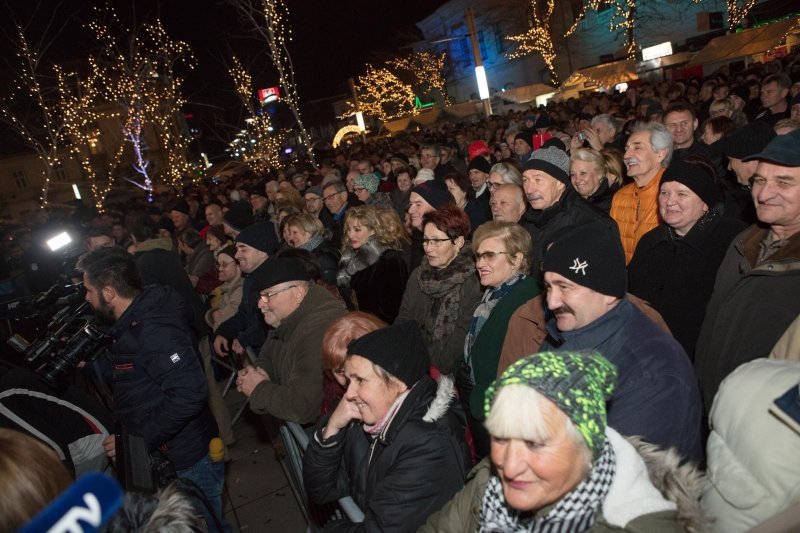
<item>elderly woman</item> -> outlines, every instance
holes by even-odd
[[[494,194],[494,192],[500,185],[507,184],[514,184],[522,187],[522,176],[518,168],[508,162],[504,162],[500,161],[491,167],[487,184],[490,194]]]
[[[352,311],[332,322],[326,331],[322,341],[323,371],[323,403],[322,410],[323,414],[333,411],[340,401],[347,386],[347,378],[345,374],[345,361],[347,354],[347,346],[353,341],[373,331],[386,327],[386,323],[371,314],[358,311]]]
[[[374,173],[360,175],[354,179],[353,191],[357,198],[366,205],[371,205],[378,208],[392,208],[392,203],[388,194],[383,192],[378,191],[381,181],[378,175]]]
[[[318,218],[306,213],[296,213],[287,217],[284,222],[284,230],[286,243],[293,248],[308,250],[319,266],[322,279],[330,285],[336,286],[336,278],[340,256],[338,249],[330,240],[330,231],[326,229]]]
[[[337,278],[337,285],[345,294],[350,296],[351,304],[359,310],[372,313],[388,323],[393,323],[397,315],[408,276],[408,268],[401,249],[399,249],[396,235],[391,234],[386,226],[382,224],[376,208],[372,206],[358,206],[349,209],[345,216],[344,226],[346,235],[344,240]]]
[[[423,247],[426,253],[419,267],[412,272],[404,294],[397,320],[397,322],[415,320],[420,324],[427,341],[432,362],[442,373],[451,373],[453,364],[463,352],[464,340],[475,308],[483,295],[472,257],[472,249],[466,241],[470,231],[470,221],[462,210],[453,205],[445,205],[439,209],[423,215]]]
[[[334,411],[318,423],[303,459],[303,474],[306,490],[311,500],[320,503],[334,502],[344,496],[351,496],[366,515],[362,524],[342,523],[329,524],[327,529],[341,531],[415,531],[432,514],[462,488],[469,460],[463,437],[463,426],[451,379],[443,376],[436,382],[428,375],[429,361],[425,341],[418,326],[411,321],[368,333],[348,344],[345,372],[348,382],[345,394]]]
[[[439,512],[430,517],[420,532],[513,531],[561,531],[573,533],[609,531],[654,532],[702,531],[708,526],[697,502],[702,485],[695,469],[689,465],[679,468],[676,454],[660,451],[639,441],[635,446],[606,424],[606,403],[614,388],[617,369],[603,357],[594,353],[545,352],[522,359],[507,369],[487,391],[485,401],[486,425],[491,435],[491,455],[476,466],[469,475],[467,486]],[[667,500],[662,491],[678,501]],[[656,488],[651,479],[664,485]]]
[[[629,292],[647,301],[661,314],[674,336],[692,359],[707,305],[713,289],[717,271],[733,238],[747,225],[740,221],[722,217],[714,208],[720,197],[713,168],[710,164],[701,160],[688,158],[668,166],[662,178],[658,196],[659,212],[663,223],[643,236],[628,267]]]
[[[613,195],[622,183],[610,182],[606,172],[606,162],[602,154],[594,149],[586,148],[579,148],[573,152],[570,161],[570,180],[577,193],[590,203],[608,213],[610,209]]]
[[[530,234],[519,225],[511,222],[490,221],[478,228],[473,236],[473,249],[476,267],[481,285],[487,288],[472,317],[465,341],[463,359],[456,364],[455,373],[461,398],[467,405],[467,414],[473,436],[476,454],[481,458],[488,453],[488,435],[483,427],[483,398],[485,390],[497,376],[498,363],[509,320],[515,310],[540,292],[539,284],[530,276],[532,244]]]

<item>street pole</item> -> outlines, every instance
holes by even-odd
[[[360,106],[356,89],[353,77],[348,78],[348,83],[353,97],[356,114],[357,122],[361,131],[362,143],[366,144],[365,129],[363,125],[363,115],[360,110]]]
[[[472,8],[467,8],[465,15],[471,42],[471,46],[475,63],[476,73],[478,77],[479,93],[481,92],[481,76],[483,76],[483,81],[485,84],[485,72],[483,66],[477,32],[475,27],[474,14]],[[487,85],[486,94],[481,96],[486,117],[489,117],[492,113],[490,98]]]

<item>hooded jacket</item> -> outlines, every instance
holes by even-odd
[[[680,458],[671,451],[662,451],[637,439],[625,439],[611,428],[607,428],[606,435],[616,454],[616,471],[609,491],[597,512],[594,525],[586,531],[594,533],[611,532],[663,533],[707,530],[711,521],[698,502],[706,483],[701,474],[691,465],[679,466]],[[469,474],[467,484],[442,510],[431,516],[423,527],[419,529],[419,533],[458,533],[478,531],[480,524],[480,509],[487,484],[492,473],[492,467],[488,458],[480,462]]]
[[[365,514],[364,523],[355,524],[345,520],[330,524],[326,530],[339,531],[369,531],[400,532],[413,531],[461,489],[468,467],[469,453],[464,442],[464,418],[457,401],[451,378],[442,375],[437,382],[425,375],[412,388],[388,426],[378,436],[369,436],[361,423],[354,422],[326,441],[321,440],[328,417],[320,421],[303,459],[303,475],[308,496],[317,503],[326,503],[350,495]]]
[[[207,407],[207,386],[202,364],[194,346],[192,334],[188,324],[188,310],[181,297],[172,288],[160,286],[148,286],[140,293],[114,324],[109,333],[114,340],[112,367],[110,375],[113,391],[113,409],[115,418],[120,420],[130,434],[143,436],[151,453],[159,448],[174,465],[177,470],[183,470],[193,465],[207,454],[210,439],[217,435],[217,427]]]

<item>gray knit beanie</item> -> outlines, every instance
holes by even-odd
[[[569,186],[570,184],[570,178],[569,174],[570,162],[569,156],[563,151],[555,147],[547,147],[534,151],[530,158],[523,166],[523,172],[527,170],[539,170],[546,173]]]

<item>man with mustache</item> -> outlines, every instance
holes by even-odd
[[[563,232],[548,248],[543,263],[546,304],[551,313],[545,324],[546,336],[539,351],[597,350],[618,368],[617,384],[608,406],[608,424],[625,436],[639,435],[646,441],[664,448],[675,447],[684,459],[699,460],[703,454],[701,431],[701,398],[691,362],[679,343],[640,310],[641,303],[634,303],[626,291],[626,274],[625,259],[616,227],[593,222]],[[530,324],[522,334],[536,336],[536,324]],[[503,351],[504,355],[512,332],[512,316]]]
[[[657,199],[662,174],[670,162],[673,151],[673,139],[666,127],[659,123],[651,122],[637,124],[627,142],[624,159],[628,175],[634,181],[619,189],[612,199],[610,215],[618,224],[625,254],[626,264],[630,261],[637,244],[641,237],[659,224],[658,203]]]

